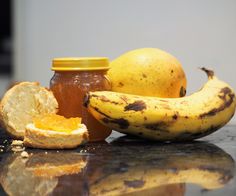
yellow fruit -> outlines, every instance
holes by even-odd
[[[208,80],[201,89],[191,95],[179,98],[163,98],[143,96],[107,91],[99,91],[89,92],[85,98],[84,104],[96,119],[105,125],[120,132],[135,135],[153,140],[162,141],[184,141],[199,138],[207,135],[217,130],[226,124],[234,116],[236,105],[236,97],[233,89],[226,83],[215,76],[213,71],[202,68],[208,75]]]
[[[182,67],[179,61],[174,57],[166,52],[159,49],[153,48],[144,48],[140,49],[137,49],[126,53],[111,62],[111,67],[108,73],[108,77],[111,81],[112,85],[112,91],[146,96],[166,97],[171,98],[184,96],[186,92],[186,77]]]

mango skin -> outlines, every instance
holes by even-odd
[[[122,55],[111,62],[110,67],[107,75],[110,80],[112,84],[112,91],[133,94],[145,96],[150,96],[172,98],[181,97],[186,94],[186,90],[187,80],[182,66],[178,60],[173,56],[166,52],[156,48],[143,48],[139,49],[133,50]]]

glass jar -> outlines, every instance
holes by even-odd
[[[94,118],[87,110],[83,105],[83,99],[87,91],[111,90],[111,85],[109,81],[105,75],[109,67],[109,62],[108,58],[102,57],[91,57],[85,58],[57,58],[53,59],[52,66],[52,70],[54,71],[54,75],[50,81],[50,88],[53,92],[57,100],[59,105],[59,109],[58,114],[62,115],[68,118],[71,117],[81,117],[83,122],[87,127],[89,134],[89,141],[101,141],[110,135],[111,129],[103,125]]]

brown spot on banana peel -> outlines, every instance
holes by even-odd
[[[111,102],[106,96],[102,95],[99,97],[102,102]],[[119,104],[115,102],[113,102],[116,104]]]
[[[179,115],[175,114],[171,117],[175,120],[177,120],[178,116]]]
[[[215,126],[212,125],[212,126],[205,130],[203,130],[200,132],[194,133],[191,131],[186,130],[173,137],[173,133],[169,132],[167,127],[171,124],[160,122],[160,123],[145,125],[145,128],[155,132],[158,133],[158,132],[161,134],[156,134],[160,136],[160,138],[159,139],[149,138],[157,141],[171,141],[180,142],[189,141],[203,137],[212,133],[224,126],[224,124],[219,125]],[[163,138],[162,140],[161,138],[162,134],[163,134],[169,138],[168,140]],[[144,136],[145,138],[145,135]]]
[[[120,129],[127,129],[129,126],[129,122],[125,119],[123,118],[113,119],[108,115],[102,112],[96,107],[89,106],[98,113],[102,115],[103,116],[105,117],[101,119],[103,123],[107,124],[112,123],[112,124],[116,124],[118,125]],[[88,107],[88,104],[84,104],[87,105]]]
[[[144,127],[147,129],[154,131],[164,132],[169,133],[168,128],[174,124],[178,118],[179,113],[177,112],[172,116],[172,120],[167,122],[163,121],[161,121],[154,123],[144,124]]]
[[[189,104],[189,102],[185,100],[178,102],[183,105],[185,105]]]
[[[164,102],[168,102],[168,100],[161,99],[158,101]]]
[[[138,100],[134,102],[130,104],[129,103],[126,107],[125,105],[124,111],[131,111],[129,110],[137,111],[141,111],[147,108],[146,103],[145,102],[141,100]]]
[[[122,118],[114,119],[112,118],[108,115],[102,112],[96,107],[93,107],[89,106],[93,109],[98,113],[102,115],[103,116],[105,116],[101,119],[103,123],[107,124],[112,123],[112,124],[116,124],[118,125],[120,129],[126,129],[128,128],[130,124],[129,123],[126,119]]]
[[[124,183],[125,186],[133,188],[140,188],[144,186],[145,182],[146,181],[140,180],[133,180],[131,181],[125,180]]]
[[[120,95],[119,98],[125,102],[127,104],[128,104],[128,100],[130,100],[124,95]]]
[[[160,106],[167,110],[171,110],[170,106],[169,105],[169,104],[164,103],[160,103],[159,106]],[[156,108],[155,107],[155,109],[156,109]]]
[[[123,87],[125,85],[121,82],[120,81],[118,87]]]
[[[235,96],[235,95],[230,88],[226,87],[225,87],[221,89],[219,94],[218,96],[223,102],[219,107],[211,109],[210,111],[204,113],[199,115],[199,118],[205,118],[203,117],[213,116],[217,114],[217,113],[222,111],[226,108],[231,106],[230,105],[233,103]],[[229,96],[229,98],[227,101],[227,96]]]
[[[231,105],[229,104],[231,104],[235,95],[234,94],[230,88],[226,87],[225,87],[223,88],[222,88],[219,95],[218,96],[219,98],[226,102],[227,102],[227,96],[226,98],[227,94],[230,98],[230,100],[231,102],[227,104]]]
[[[105,96],[103,95],[98,96],[93,94],[92,93],[91,97],[95,97],[99,98],[102,102],[106,102],[111,103],[115,105],[120,105],[121,103],[120,102],[112,101]]]
[[[116,119],[106,118],[104,118],[102,119],[103,123],[107,124],[112,123],[112,124],[116,124],[118,125],[120,129],[127,129],[129,127],[129,123],[126,119],[122,118]]]
[[[112,101],[105,96],[103,95],[98,95],[87,93],[86,93],[83,100],[83,105],[87,108],[90,102],[90,99],[93,98],[97,98],[101,100],[103,102],[109,102],[115,105],[120,105],[123,103]]]
[[[90,107],[92,108],[97,112],[102,115],[108,118],[110,118],[110,116],[102,112],[96,107]]]
[[[143,78],[147,78],[147,75],[143,73],[142,76]]]
[[[169,130],[168,132],[167,127],[168,127],[173,123],[169,122],[170,123],[164,122],[158,122],[156,123],[144,124],[144,126],[145,128],[153,131],[157,131],[169,133]]]
[[[194,133],[191,131],[187,131],[187,130],[182,132],[173,138],[172,141],[189,141],[203,137],[212,133],[224,126],[224,124],[220,124],[222,125],[215,126],[211,126],[207,129],[206,130],[202,130],[201,132]]]

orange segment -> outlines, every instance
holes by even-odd
[[[33,119],[34,126],[40,129],[46,130],[50,130],[62,132],[70,132],[79,128],[79,126],[81,123],[81,118],[75,117],[77,118],[66,118],[62,116],[54,114],[46,114],[45,116],[41,116],[37,118]]]

